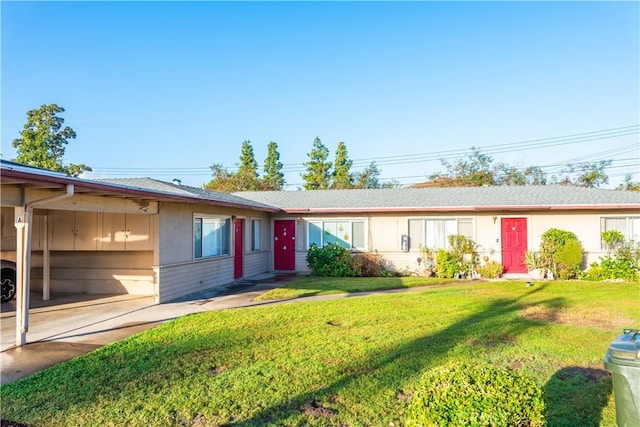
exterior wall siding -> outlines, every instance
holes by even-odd
[[[221,286],[233,281],[233,257],[228,256],[226,257],[214,258],[187,263],[165,266],[160,266],[158,269],[159,293],[157,298],[159,303],[167,302],[186,295],[207,289]]]
[[[307,250],[302,250],[304,251],[296,251],[296,257],[295,264],[296,272],[303,273],[311,273],[311,270],[306,260]]]
[[[51,251],[50,256],[50,292],[65,292],[99,294],[127,294],[152,295],[154,291],[154,278],[151,266],[152,251],[105,252]],[[32,252],[31,289],[36,292],[42,290],[42,252]]]
[[[272,258],[272,252],[268,251],[258,252],[246,253],[244,257],[244,276],[249,277],[264,273],[270,271],[269,259]]]

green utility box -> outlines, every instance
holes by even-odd
[[[606,369],[612,373],[614,395],[616,410],[616,419],[618,427],[640,427],[640,330],[625,329],[622,335],[618,336],[610,345],[605,356],[604,364]]]

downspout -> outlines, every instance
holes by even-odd
[[[17,257],[21,260],[17,264],[17,282],[16,309],[16,346],[23,346],[26,342],[26,334],[28,331],[28,314],[30,290],[31,248],[32,229],[31,224],[34,207],[62,199],[68,198],[74,195],[74,184],[66,184],[66,193],[42,199],[32,201],[27,203],[21,208],[16,208],[16,228],[18,229],[17,238]]]

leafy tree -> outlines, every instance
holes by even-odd
[[[242,191],[260,191],[264,190],[265,185],[258,175],[257,170],[257,163],[254,156],[253,148],[249,140],[243,142],[242,146],[238,171],[234,173],[227,170],[222,164],[216,163],[210,167],[214,178],[203,187],[210,190],[228,193]]]
[[[279,161],[280,155],[278,151],[276,142],[271,141],[268,145],[267,152],[267,156],[265,160],[263,181],[266,190],[282,190],[285,184],[284,175],[282,172],[283,164]]]
[[[604,161],[575,164],[569,164],[566,168],[561,171],[562,176],[558,182],[562,185],[572,185],[591,188],[597,188],[609,182],[609,178],[605,171],[606,168],[611,165],[612,161],[610,160],[604,160]]]
[[[21,137],[16,139],[11,143],[17,152],[16,162],[63,173],[76,177],[85,171],[91,171],[91,168],[83,164],[74,164],[64,165],[63,160],[68,140],[77,138],[74,130],[68,126],[62,127],[64,119],[56,114],[64,113],[65,109],[53,103],[27,112],[27,121],[20,133]]]
[[[638,191],[640,191],[640,182],[636,182],[632,181],[633,176],[631,175],[633,174],[626,174],[625,176],[624,183],[621,184],[616,187],[616,190]]]
[[[334,165],[334,169],[332,175],[332,183],[331,188],[336,189],[346,189],[353,188],[353,177],[350,171],[353,161],[349,159],[346,144],[343,142],[339,142],[336,151]]]
[[[301,175],[305,182],[303,186],[304,190],[310,190],[327,189],[330,187],[331,171],[332,164],[327,159],[329,155],[329,151],[317,136],[313,142],[313,146],[311,152],[307,154],[309,158],[308,162],[303,164],[307,168],[307,173]]]
[[[435,186],[476,186],[495,185],[495,176],[496,172],[493,166],[493,157],[483,153],[479,149],[472,147],[472,152],[465,157],[457,160],[452,163],[442,160],[441,162],[447,169],[446,173],[437,172],[429,177],[431,181],[443,184]]]
[[[353,187],[360,189],[370,189],[391,188],[398,185],[391,182],[380,182],[380,170],[375,163],[376,162],[371,162],[369,166],[363,170],[354,174],[353,183],[354,181]]]
[[[500,163],[494,168],[494,185],[546,185],[547,181],[547,174],[539,167],[533,165],[522,170],[516,167]]]
[[[214,178],[203,187],[209,190],[227,193],[244,190],[241,186],[237,174],[230,172],[220,163],[217,163],[210,166]]]

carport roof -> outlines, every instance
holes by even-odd
[[[261,192],[239,192],[234,194],[243,198],[276,206],[289,213],[375,212],[448,211],[511,211],[534,210],[579,210],[602,209],[640,209],[640,192],[620,191],[556,185],[547,186],[522,186],[427,188],[370,189]]]
[[[34,188],[60,190],[64,189],[66,185],[73,185],[75,194],[85,194],[98,196],[128,198],[143,201],[162,201],[203,204],[250,209],[272,212],[280,211],[277,207],[261,202],[242,198],[238,196],[210,191],[194,187],[169,183],[148,178],[90,180],[79,178],[69,177],[64,174],[24,165],[18,163],[0,160],[0,182],[4,185],[14,185],[26,188]]]

